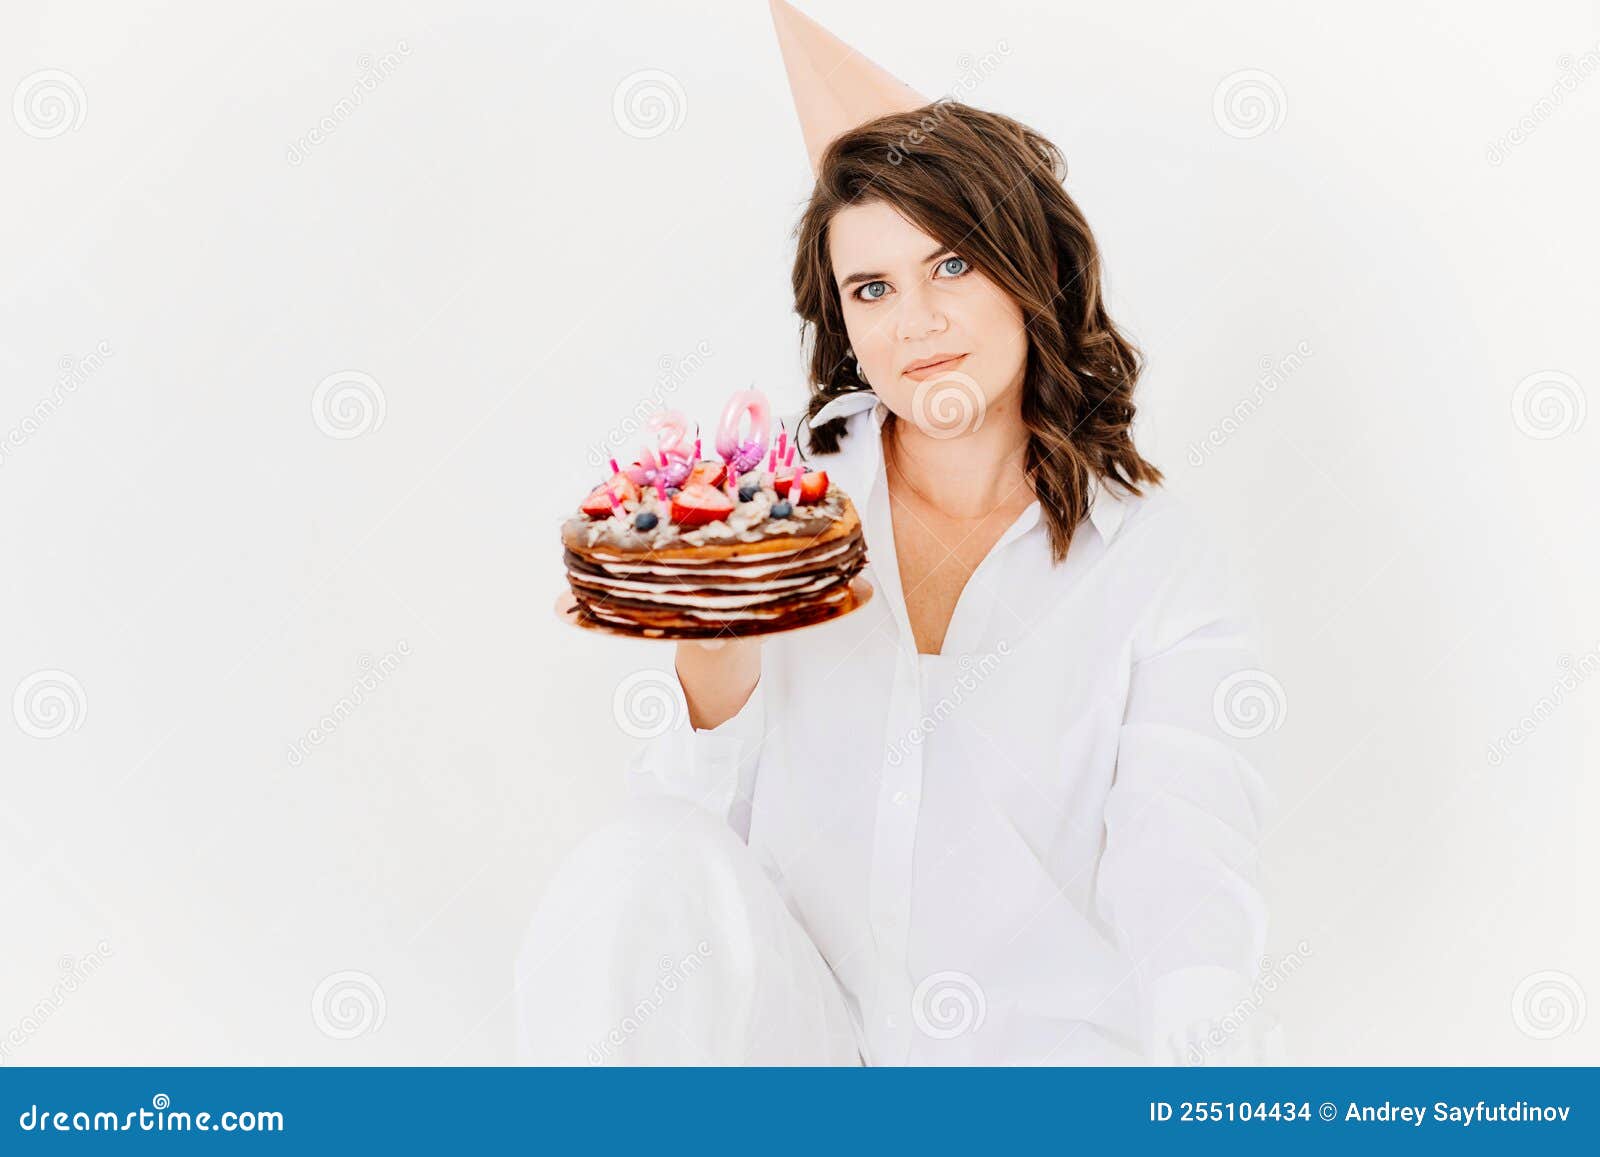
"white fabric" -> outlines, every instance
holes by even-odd
[[[521,1063],[548,1065],[860,1065],[858,1037],[835,977],[728,824],[684,801],[664,798],[635,802],[625,815],[590,836],[564,861],[527,930],[517,965],[517,1054]]]
[[[811,457],[854,499],[863,519],[875,599],[837,622],[764,639],[761,678],[741,711],[716,729],[694,730],[681,710],[673,728],[641,745],[627,776],[635,795],[675,797],[728,824],[837,978],[868,1064],[1231,1064],[1281,1059],[1273,1017],[1246,1000],[1264,947],[1266,917],[1255,850],[1267,792],[1250,759],[1248,727],[1223,727],[1218,688],[1249,683],[1260,664],[1252,616],[1241,606],[1222,561],[1185,505],[1157,488],[1138,498],[1101,486],[1063,564],[1053,566],[1037,501],[1001,537],[963,589],[939,656],[917,654],[901,589],[879,438],[887,408],[866,390],[828,404],[811,425],[847,415],[848,432],[836,454]],[[815,1052],[797,1038],[795,1056]]]

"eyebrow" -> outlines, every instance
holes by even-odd
[[[852,274],[842,280],[838,285],[841,292],[858,283],[869,283],[877,280],[886,279],[889,275],[879,272],[863,272]],[[923,259],[921,265],[927,265],[942,255],[952,251],[947,247],[940,247]]]

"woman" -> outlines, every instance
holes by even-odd
[[[832,141],[799,228],[793,285],[812,351],[807,451],[861,508],[877,599],[821,629],[677,647],[675,667],[689,719],[644,747],[629,771],[632,788],[654,801],[591,840],[566,864],[526,942],[520,987],[522,1055],[530,1060],[751,1063],[1241,1063],[1261,1058],[1265,1015],[1234,1017],[1264,948],[1265,908],[1256,877],[1264,787],[1248,760],[1250,729],[1232,716],[1259,676],[1254,633],[1218,556],[1130,438],[1138,355],[1105,312],[1098,252],[1083,216],[1062,187],[1062,158],[1046,140],[1010,118],[953,103],[882,116]]]

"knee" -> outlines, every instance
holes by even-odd
[[[726,824],[702,810],[669,799],[635,803],[585,839],[566,857],[536,906],[516,955],[519,1055],[525,1058],[565,1058],[556,1063],[573,1063],[605,1028],[623,1023],[644,995],[703,971],[688,998],[674,997],[672,1016],[698,1010],[710,1022],[737,1021],[727,1010],[740,1008],[749,998],[756,947],[753,920],[756,881],[766,879],[749,859],[749,851]]]
[[[525,949],[543,941],[584,939],[591,950],[615,949],[628,942],[648,942],[672,934],[714,935],[720,942],[738,941],[748,922],[751,889],[758,886],[760,874],[745,845],[724,821],[692,804],[671,797],[631,800],[617,816],[583,839],[561,863],[540,900],[524,941]]]

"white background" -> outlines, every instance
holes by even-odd
[[[511,1060],[511,955],[553,865],[619,802],[625,752],[611,697],[630,671],[671,664],[671,647],[597,639],[556,623],[559,520],[600,476],[587,451],[650,397],[712,425],[728,393],[754,383],[791,411],[805,390],[788,285],[794,225],[810,179],[765,3],[718,5],[173,4],[148,13],[53,4],[0,25],[0,96],[45,69],[68,73],[66,123],[15,105],[0,110],[0,687],[4,704],[39,671],[70,674],[65,718],[0,708],[0,1031],[5,1063],[493,1063]],[[1600,678],[1585,679],[1496,767],[1486,753],[1572,668],[1599,661],[1597,223],[1600,72],[1562,89],[1562,70],[1600,61],[1600,28],[1589,4],[1370,3],[1343,6],[806,2],[805,10],[916,87],[1017,116],[1059,143],[1108,263],[1114,313],[1147,351],[1140,445],[1203,510],[1250,580],[1287,710],[1258,750],[1279,802],[1267,840],[1275,955],[1308,945],[1306,963],[1270,997],[1298,1062],[1333,1063],[1600,1063],[1595,762]],[[369,375],[384,404],[343,431],[312,407],[319,382],[347,370]],[[410,652],[298,767],[287,755],[368,669],[402,646]],[[1310,355],[1196,466],[1189,454],[1301,342]],[[1230,121],[1215,93],[1244,69],[1270,73],[1264,122]],[[1513,410],[1519,381],[1567,374],[1566,410]],[[22,427],[62,374],[102,346],[110,351],[45,420]],[[662,124],[615,94],[647,69],[670,104]],[[659,376],[703,344],[709,354],[663,396]],[[313,1011],[345,971],[359,987]]]

